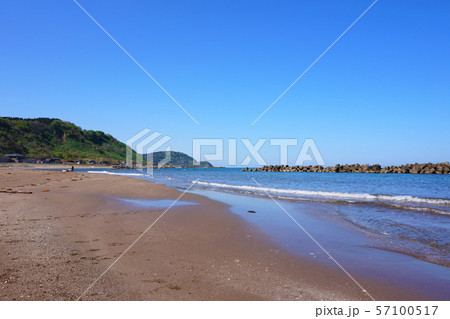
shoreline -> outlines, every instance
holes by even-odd
[[[370,300],[340,269],[319,264],[285,251],[264,234],[243,219],[230,213],[229,206],[199,195],[187,193],[180,200],[194,202],[198,204],[174,206],[111,269],[83,298],[83,300]],[[1,194],[0,229],[2,236],[0,252],[5,258],[0,261],[0,300],[74,300],[166,209],[134,206],[112,198],[116,197],[132,199],[176,199],[181,193],[177,190],[158,184],[129,177],[48,171],[15,170],[0,168],[1,187],[33,192],[33,194]],[[430,298],[378,281],[358,276],[357,280],[378,300],[426,300]]]
[[[46,164],[28,163],[4,162],[6,163],[0,163],[0,169],[28,169],[32,170],[61,169],[69,169],[72,165],[76,169],[112,169],[112,165],[102,165],[98,164],[94,165],[84,164],[58,164],[50,163]]]

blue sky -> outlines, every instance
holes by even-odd
[[[1,1],[0,9],[0,115],[5,116],[34,117],[54,117],[73,122],[86,129],[103,130],[124,141],[145,127],[173,136],[172,149],[192,154],[191,138],[248,138],[255,142],[260,138],[298,138],[302,145],[304,138],[313,138],[327,164],[344,163],[365,163],[398,164],[408,162],[448,161],[450,157],[450,1],[379,1],[278,103],[252,127],[251,123],[374,1],[143,1],[79,0],[80,4],[198,120],[199,127],[143,72],[125,54],[72,0],[44,1],[19,1]],[[278,163],[278,149],[267,142],[261,152],[268,163]],[[290,164],[294,163],[299,147],[289,147]],[[242,161],[247,154],[239,142],[238,160]]]

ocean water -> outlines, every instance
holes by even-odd
[[[189,192],[196,193],[227,204],[231,212],[243,219],[250,225],[260,230],[278,244],[280,248],[309,259],[336,267],[332,260],[317,244],[318,243],[347,270],[354,274],[372,277],[422,293],[431,298],[447,300],[450,296],[450,175],[380,174],[271,172],[244,172],[239,169],[199,169],[166,169],[154,170],[151,177],[137,170],[88,170],[92,173],[122,175],[145,179],[177,188],[182,191],[190,187]]]
[[[371,238],[371,246],[410,255],[425,261],[450,267],[450,175],[378,174],[333,173],[265,172],[244,172],[239,169],[229,168],[205,169],[196,169],[162,169],[153,171],[153,176],[148,176],[137,170],[90,170],[97,173],[125,175],[147,179],[173,187],[184,189],[192,185],[191,191],[206,194],[211,198],[216,194],[233,194],[248,200],[252,198],[266,199],[272,197],[281,203],[289,204],[294,215],[306,211],[318,218],[340,223]],[[293,223],[287,219],[285,223]],[[234,199],[227,198],[224,202]]]

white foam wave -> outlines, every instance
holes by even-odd
[[[405,207],[409,210],[423,212],[427,213],[431,213],[441,215],[445,215],[450,216],[450,212],[448,211],[438,209],[434,208],[427,207],[409,206],[407,206]],[[397,207],[404,210],[405,206],[394,204],[393,203],[392,207]]]
[[[102,174],[111,175],[128,176],[138,176],[145,177],[149,176],[147,174],[139,173],[119,173],[107,171],[88,171],[88,173],[95,174]]]
[[[212,183],[200,181],[192,181],[196,184],[207,186],[240,190],[249,191],[257,193],[266,192],[270,194],[277,194],[299,196],[315,197],[339,199],[352,200],[377,201],[387,201],[400,202],[414,204],[422,204],[437,205],[450,206],[450,200],[444,199],[423,198],[406,195],[375,195],[364,193],[356,193],[336,192],[320,191],[285,189],[271,188],[243,185],[235,185],[216,183]]]

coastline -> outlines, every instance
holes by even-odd
[[[77,169],[108,169],[112,168],[112,165],[103,165],[97,164],[93,165],[85,164],[78,165],[68,164],[57,164],[51,163],[45,164],[29,163],[25,163],[7,162],[5,163],[0,163],[0,169],[22,169],[39,170],[66,169],[70,169],[72,165]]]
[[[227,205],[196,194],[187,193],[180,199],[196,204],[174,206],[83,296],[82,300],[370,300],[340,269],[319,264],[285,251],[264,234],[243,219],[230,213]],[[4,257],[0,262],[0,300],[76,300],[153,221],[164,212],[165,208],[154,208],[131,205],[113,198],[175,200],[181,193],[177,190],[158,184],[129,177],[52,171],[37,171],[0,168],[0,187],[33,192],[32,194],[1,194],[0,228],[1,236],[0,252]],[[358,281],[378,300],[426,300],[430,298],[382,282],[357,277]]]

